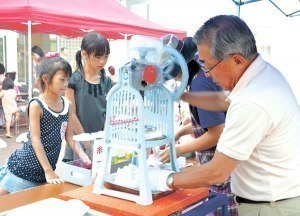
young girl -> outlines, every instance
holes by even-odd
[[[6,77],[3,82],[2,86],[2,90],[0,93],[0,98],[2,98],[2,104],[4,111],[5,117],[6,133],[6,137],[8,138],[12,138],[12,136],[10,132],[10,129],[12,117],[14,114],[15,120],[18,120],[19,116],[19,114],[16,99],[17,95],[15,90],[14,89],[14,82],[10,77]]]
[[[72,111],[70,108],[71,104],[61,95],[65,92],[69,78],[72,72],[69,63],[61,58],[56,57],[47,59],[42,63],[40,76],[41,86],[43,92],[39,98],[34,98],[30,101],[28,111],[30,125],[27,137],[28,141],[24,143],[23,147],[17,150],[10,156],[6,165],[0,168],[0,195],[15,192],[40,185],[45,183],[58,184],[63,182],[54,172],[57,163],[61,148],[61,143],[65,136],[68,143],[72,143],[72,124],[67,124]],[[92,163],[86,154],[80,149],[78,153],[85,163]]]
[[[106,65],[110,52],[110,48],[108,40],[101,35],[94,33],[88,33],[83,39],[81,45],[81,50],[76,53],[76,58],[77,70],[72,74],[66,93],[66,97],[74,104],[73,109],[73,115],[74,125],[79,126],[75,128],[75,134],[97,132],[104,129],[105,116],[106,110],[106,96],[109,90],[112,88],[113,84],[112,80],[104,74],[104,66]],[[73,154],[68,145],[66,145],[65,155],[63,161],[69,161],[73,159]]]

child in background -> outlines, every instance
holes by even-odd
[[[3,64],[1,62],[0,65],[0,92],[2,89],[2,84],[5,78],[5,72],[6,70]],[[3,108],[2,106],[0,109],[0,127],[2,127],[5,123],[5,121]]]
[[[14,71],[12,72],[7,72],[5,75],[5,77],[8,77],[12,79],[13,81],[14,82],[16,78],[16,72]],[[19,94],[20,92],[20,91],[17,85],[14,83],[14,89],[17,95]],[[20,100],[22,98],[20,97],[19,97]],[[18,100],[18,96],[17,96],[17,100]]]
[[[113,84],[112,80],[107,76],[105,76],[104,67],[106,65],[110,52],[110,48],[108,40],[104,37],[96,33],[90,33],[85,35],[81,44],[81,50],[77,51],[76,58],[77,70],[72,75],[66,91],[66,97],[74,104],[73,109],[73,116],[74,124],[76,127],[74,131],[76,134],[97,132],[104,129],[105,116],[106,110],[106,96],[109,90],[112,88]],[[65,154],[63,161],[66,162],[73,160],[73,154],[68,145],[66,145]]]
[[[13,137],[10,132],[10,128],[13,114],[15,118],[15,120],[18,120],[19,118],[19,114],[17,105],[16,98],[17,95],[15,90],[14,89],[14,84],[13,80],[9,77],[6,77],[3,82],[2,85],[2,90],[0,93],[0,97],[2,100],[2,104],[4,111],[5,116],[6,136],[7,138],[11,138]]]
[[[38,98],[34,98],[30,101],[28,107],[29,123],[29,130],[27,134],[28,141],[24,143],[22,148],[18,149],[10,156],[6,165],[0,167],[0,196],[9,193],[20,191],[46,183],[55,184],[59,184],[63,182],[54,171],[58,160],[61,148],[61,144],[64,138],[73,146],[72,136],[73,132],[72,124],[68,124],[72,109],[70,109],[71,104],[61,95],[65,92],[70,77],[72,73],[71,67],[69,63],[61,58],[57,57],[53,58],[45,59],[41,66],[41,72],[40,77],[42,92]],[[77,153],[86,164],[92,162],[80,148]]]

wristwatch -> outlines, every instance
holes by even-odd
[[[169,177],[168,175],[166,182],[167,180],[167,185],[170,189],[175,190],[181,190],[181,189],[174,186],[174,176],[175,172],[171,172],[173,173],[169,174]]]

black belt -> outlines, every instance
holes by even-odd
[[[235,199],[237,203],[241,203],[254,204],[260,204],[267,203],[271,203],[271,201],[256,201],[247,199],[237,196],[235,196]],[[275,202],[284,201],[282,200],[287,200],[288,198],[287,199],[283,199],[275,201]]]

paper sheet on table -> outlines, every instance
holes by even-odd
[[[82,216],[86,213],[87,213],[90,208],[80,200],[74,199],[66,201],[55,198],[49,198],[44,200],[20,207],[17,208],[11,211],[7,216],[22,216],[27,215],[34,216],[63,215]]]

